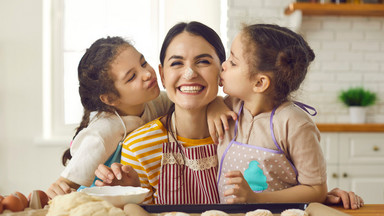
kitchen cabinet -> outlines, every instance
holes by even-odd
[[[377,133],[373,132],[359,132],[355,133],[345,132],[322,132],[321,144],[327,164],[327,168],[328,188],[331,189],[337,187],[347,191],[353,191],[360,195],[364,199],[366,203],[375,204],[384,203],[384,133],[382,132]]]
[[[288,15],[292,14],[295,10],[301,10],[304,15],[308,15],[327,16],[331,15],[344,16],[384,16],[384,4],[366,4],[360,3],[362,4],[343,3],[339,4],[329,3],[323,3],[325,4],[317,3],[296,2],[290,4],[285,10],[285,14]]]

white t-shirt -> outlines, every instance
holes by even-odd
[[[95,177],[94,171],[96,170],[99,164],[104,164],[114,152],[118,144],[124,137],[124,127],[118,116],[112,113],[103,112],[93,117],[90,122],[87,128],[84,128],[75,138],[72,143],[71,150],[72,159],[69,162],[61,174],[61,176],[77,184],[87,186],[91,185]],[[146,103],[142,117],[134,116],[121,116],[127,130],[127,134],[148,122],[158,117],[165,115],[172,103],[168,98],[166,92],[161,92],[158,98]]]

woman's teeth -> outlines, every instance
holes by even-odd
[[[182,86],[180,88],[179,86],[179,90],[182,92],[187,93],[196,93],[202,90],[204,88],[201,86]]]

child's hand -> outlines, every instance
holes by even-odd
[[[134,187],[140,186],[140,181],[137,173],[131,166],[127,165],[123,165],[119,163],[112,163],[111,168],[102,164],[99,165],[97,170],[95,171],[95,175],[102,181],[98,180],[95,183],[96,186],[119,185],[126,186],[136,186]]]
[[[224,196],[234,196],[234,198],[228,198],[226,202],[228,203],[226,204],[243,203],[254,203],[254,193],[240,171],[236,170],[237,171],[232,171],[225,173],[226,181],[225,185],[232,185],[233,187],[229,189],[224,192]]]
[[[345,209],[350,209],[348,208],[354,209],[358,209],[364,205],[364,202],[362,198],[354,193],[355,192],[347,192],[338,188],[333,189],[327,193],[327,195],[325,203],[328,204],[337,204],[342,203]]]
[[[224,102],[224,101],[222,97],[218,97],[208,105],[207,114],[208,123],[209,131],[211,137],[216,144],[218,144],[220,139],[221,140],[222,140],[224,136],[224,131],[229,129],[228,120],[228,119],[232,118],[234,120],[238,119],[237,118],[237,114],[228,108]]]
[[[49,198],[52,199],[56,196],[58,195],[62,195],[70,193],[77,190],[76,189],[80,186],[76,184],[65,178],[61,177],[57,180],[57,181],[52,184],[46,192]]]

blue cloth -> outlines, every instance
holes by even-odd
[[[104,164],[105,165],[109,167],[114,163],[120,163],[121,159],[121,157],[122,143],[120,142],[115,151],[110,157]],[[98,178],[96,176],[91,186],[88,187],[93,187],[95,186],[95,181],[97,180],[101,180]],[[77,191],[81,191],[82,189],[87,188],[86,186],[80,186]]]

